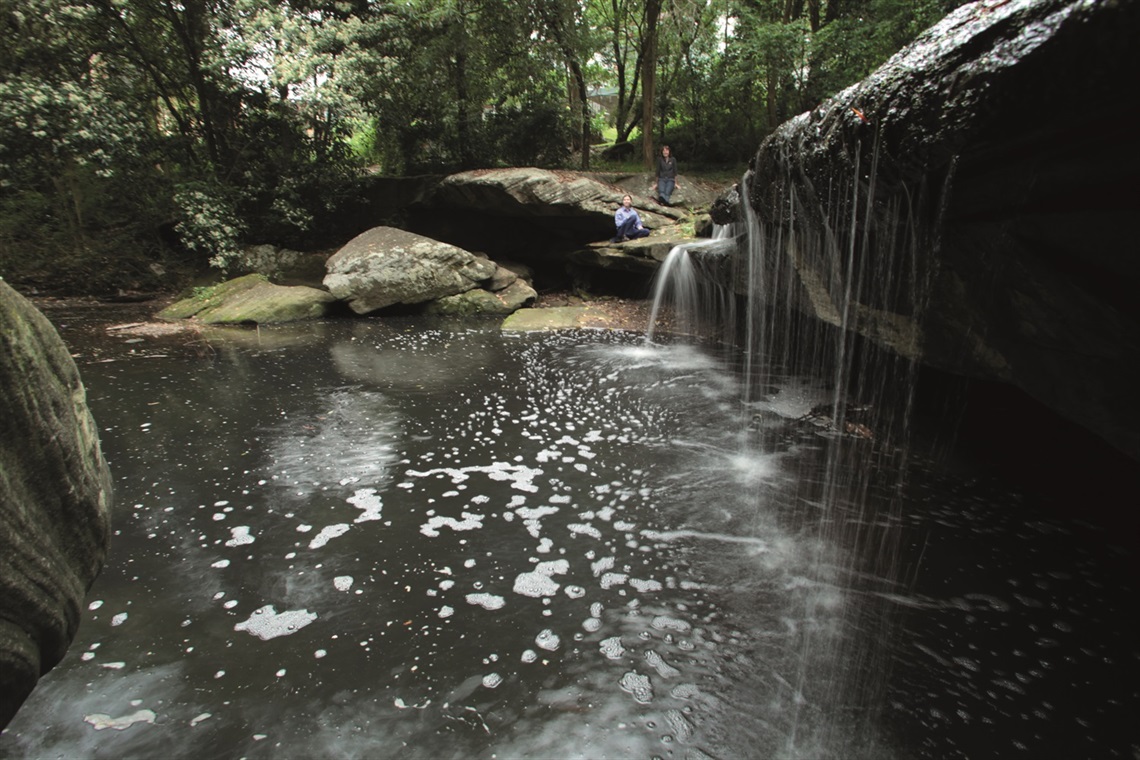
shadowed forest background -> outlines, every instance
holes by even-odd
[[[408,175],[507,165],[641,171],[659,144],[670,143],[683,171],[738,171],[776,125],[863,77],[963,0],[296,0],[290,3],[255,0],[0,0],[0,261],[0,276],[27,293],[97,294],[170,288],[184,272],[225,266],[247,244],[267,243],[309,250],[343,243],[344,221],[360,211],[361,184],[369,174]]]

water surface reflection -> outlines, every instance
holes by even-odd
[[[813,389],[790,378],[764,410],[766,433],[752,431],[733,374],[713,357],[692,347],[646,347],[638,336],[598,331],[526,336],[398,322],[362,321],[218,334],[210,354],[80,364],[116,481],[115,538],[109,565],[91,592],[86,619],[65,662],[47,677],[0,740],[3,755],[41,757],[1004,757],[1019,749],[1029,756],[1128,757],[1135,740],[1118,732],[1135,703],[1136,649],[1121,621],[1134,595],[1065,524],[1023,518],[1014,496],[917,468],[903,493],[892,453],[792,423],[814,402]]]

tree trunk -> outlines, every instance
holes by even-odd
[[[644,55],[642,61],[642,137],[643,159],[646,167],[653,167],[654,151],[652,130],[656,82],[657,46],[657,24],[663,0],[647,0],[645,12],[645,34],[643,42]]]
[[[581,149],[582,153],[581,168],[584,172],[590,169],[590,116],[587,87],[582,67],[578,60],[568,51],[567,55],[577,92],[577,98],[580,109],[581,131]]]

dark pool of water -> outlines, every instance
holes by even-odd
[[[69,655],[42,683],[0,739],[3,757],[822,758],[1135,757],[1139,647],[1129,625],[1138,598],[1110,541],[1096,532],[1035,514],[1014,491],[940,469],[872,442],[842,438],[792,422],[821,398],[822,389],[793,378],[778,378],[782,392],[761,410],[769,430],[758,436],[732,370],[695,347],[646,346],[638,335],[601,332],[518,335],[400,321],[364,320],[213,333],[191,352],[141,343],[91,346],[56,313],[76,354],[116,483],[113,548]]]

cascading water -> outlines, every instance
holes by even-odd
[[[752,207],[751,171],[741,181],[743,226],[735,231],[731,266],[703,272],[722,281],[702,280],[698,261],[707,260],[702,244],[675,247],[662,268],[655,287],[650,338],[666,302],[672,306],[673,332],[708,339],[711,332],[732,347],[741,380],[740,444],[744,460],[777,454],[790,494],[774,497],[769,486],[755,489],[755,510],[762,511],[792,501],[802,513],[789,520],[799,555],[789,573],[804,587],[794,645],[795,672],[773,673],[784,720],[784,752],[791,757],[879,756],[875,725],[889,671],[876,631],[884,633],[893,627],[891,608],[879,601],[906,586],[899,560],[898,527],[910,449],[908,438],[919,350],[918,326],[927,296],[923,257],[935,241],[948,183],[932,200],[926,187],[886,204],[876,198],[877,144],[867,170],[861,166],[858,149],[849,176],[835,178],[823,192],[787,171],[782,188],[767,188],[780,199],[773,214],[761,217]],[[804,459],[796,452],[814,447],[801,436],[805,427],[824,440],[822,450]]]
[[[714,333],[733,320],[735,312],[735,300],[728,285],[707,274],[710,262],[725,261],[735,245],[735,225],[715,225],[712,237],[707,240],[680,244],[673,247],[663,262],[654,282],[654,293],[646,340],[651,343],[660,336],[659,323],[668,314],[671,334],[697,337],[708,332]],[[694,254],[704,255],[703,264],[694,260]]]

